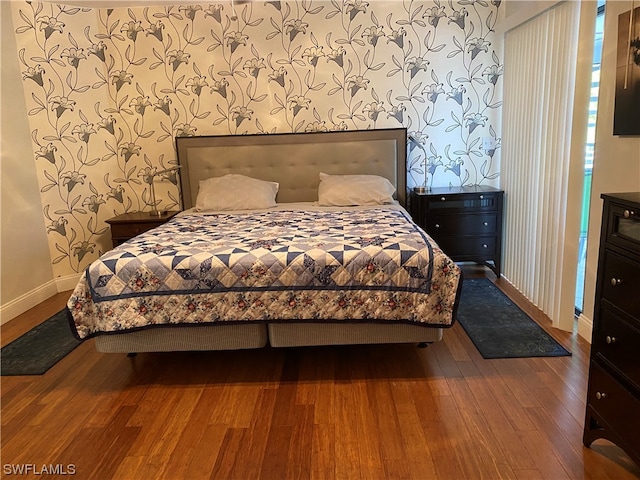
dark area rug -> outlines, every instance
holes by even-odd
[[[463,283],[457,319],[460,323],[482,356],[487,359],[559,356],[572,355],[547,333],[488,279],[465,279]]]
[[[66,311],[62,310],[41,324],[35,327],[1,349],[0,353],[1,375],[5,376],[26,375],[40,375],[44,373],[81,343],[72,334]]]

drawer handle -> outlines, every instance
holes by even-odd
[[[441,201],[446,201],[446,199],[443,195],[443,197],[441,197]]]
[[[487,222],[483,222],[483,226],[487,226],[490,224]]]
[[[435,224],[435,228],[440,228],[440,225],[439,224]]]
[[[480,195],[479,197],[481,200],[484,199],[484,195]]]
[[[607,394],[603,392],[596,392],[596,399],[601,400],[605,399],[607,396]]]
[[[622,283],[622,279],[618,278],[612,277],[610,281],[610,282],[612,286],[617,286],[621,284]]]
[[[605,339],[607,344],[612,344],[616,342],[616,337],[606,336],[606,338]]]
[[[485,244],[482,244],[483,248],[488,248],[488,246],[485,242]]]

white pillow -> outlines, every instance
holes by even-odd
[[[213,177],[199,182],[199,189],[196,201],[195,210],[202,211],[241,210],[268,208],[276,205],[275,198],[279,187],[278,183],[261,180],[238,174],[228,174],[221,177]]]
[[[390,204],[394,202],[393,195],[396,189],[389,180],[383,177],[375,175],[331,175],[320,172],[320,182],[318,191],[319,205],[324,206],[351,206]]]

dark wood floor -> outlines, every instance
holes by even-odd
[[[550,329],[547,320],[500,280],[503,289],[574,354],[570,357],[484,360],[458,324],[446,332],[443,341],[422,350],[409,345],[323,347],[222,352],[141,354],[131,360],[124,355],[98,353],[89,339],[42,376],[1,377],[3,479],[7,465],[33,464],[38,469],[50,465],[75,466],[75,478],[84,479],[350,479],[623,479],[640,478],[640,470],[615,445],[600,439],[589,450],[581,445],[587,379],[589,344],[576,336]],[[62,308],[69,294],[60,294],[1,327],[3,345]],[[465,267],[466,277],[492,275],[483,269]],[[31,478],[54,478],[46,474]]]

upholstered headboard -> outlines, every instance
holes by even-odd
[[[232,173],[237,173],[264,180],[274,181],[280,184],[277,199],[278,203],[306,201],[316,201],[318,197],[319,173],[338,174],[376,174],[387,178],[397,187],[396,196],[401,205],[406,205],[406,128],[331,132],[185,137],[176,138],[178,161],[181,166],[180,174],[183,209],[194,207],[200,180]]]

